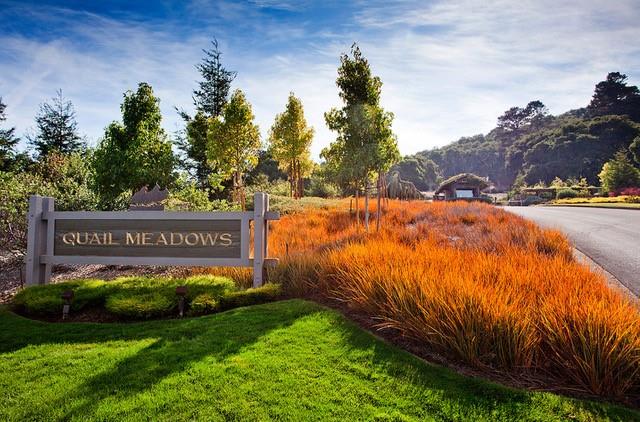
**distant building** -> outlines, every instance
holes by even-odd
[[[464,173],[451,177],[443,182],[434,193],[434,200],[452,200],[461,199],[466,200],[483,199],[482,192],[491,187],[491,184],[487,178],[483,178],[474,174],[468,173]]]

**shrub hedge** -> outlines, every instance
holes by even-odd
[[[98,280],[80,280],[25,288],[16,295],[13,301],[13,307],[17,312],[28,316],[57,317],[61,315],[63,304],[61,296],[65,290],[72,290],[74,294],[71,306],[71,313],[89,309],[102,309],[118,317],[137,320],[164,317],[176,314],[179,300],[175,293],[176,286],[187,285],[187,294],[185,298],[186,311],[191,315],[201,315],[234,308],[273,301],[280,295],[280,285],[268,284],[259,288],[239,291],[231,278],[208,275],[199,275],[186,278],[123,277],[109,282]]]

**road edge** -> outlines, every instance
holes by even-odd
[[[640,211],[640,207],[608,206],[605,204],[602,205],[598,204],[593,205],[589,204],[541,204],[538,206],[549,207],[566,207],[589,208],[613,209],[615,209]]]
[[[572,248],[574,257],[577,261],[587,266],[594,271],[603,275],[605,278],[609,287],[618,291],[635,303],[640,305],[640,298],[634,294],[631,290],[612,274],[587,255],[574,246]]]

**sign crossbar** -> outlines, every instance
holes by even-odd
[[[242,212],[206,212],[120,211],[110,212],[54,211],[54,198],[31,196],[29,204],[26,285],[45,284],[50,281],[52,264],[80,264],[179,266],[211,266],[252,267],[254,271],[254,288],[263,284],[265,266],[274,265],[278,260],[268,257],[267,238],[269,221],[279,219],[279,213],[269,211],[269,195],[257,192],[254,196],[254,211]],[[250,231],[251,221],[254,227],[253,257],[250,256]]]

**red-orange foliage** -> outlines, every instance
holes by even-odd
[[[509,371],[527,371],[547,374],[569,386],[602,396],[620,398],[640,388],[640,309],[620,294],[609,289],[603,277],[574,261],[568,241],[558,231],[544,230],[519,217],[489,205],[474,203],[435,203],[391,201],[382,216],[382,231],[366,234],[346,209],[315,210],[285,216],[272,225],[269,242],[272,255],[280,258],[280,264],[270,272],[270,277],[297,295],[318,294],[344,301],[354,309],[372,318],[381,329],[393,329],[431,349],[453,356],[477,367],[491,367]],[[236,278],[248,280],[251,273],[231,270]]]

